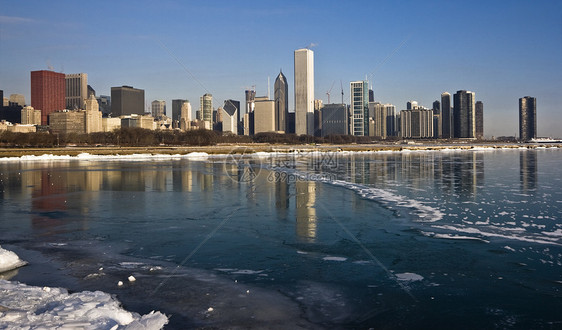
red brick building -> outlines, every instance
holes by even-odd
[[[46,70],[31,71],[31,106],[37,109],[41,110],[41,125],[48,125],[48,115],[55,111],[65,109],[65,95],[66,87],[65,74]]]

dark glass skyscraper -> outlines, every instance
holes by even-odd
[[[111,113],[113,117],[118,117],[124,115],[138,114],[140,115],[144,114],[145,110],[145,95],[144,90],[140,89],[133,88],[132,86],[123,86],[121,87],[111,87]]]
[[[454,107],[453,116],[454,138],[475,138],[475,99],[474,101],[475,93],[465,90],[461,90],[454,94]]]
[[[537,137],[536,109],[536,98],[534,97],[526,96],[519,99],[519,135],[521,141],[528,141]]]
[[[475,137],[478,139],[482,139],[484,135],[484,123],[483,116],[483,105],[482,101],[477,101],[475,104]]]
[[[280,72],[275,81],[274,88],[275,114],[275,131],[288,131],[287,125],[288,107],[288,84],[285,76]]]
[[[454,136],[453,125],[453,118],[451,110],[451,96],[449,92],[445,92],[441,94],[441,113],[442,119],[441,117],[442,127],[442,137],[446,139],[452,138]]]

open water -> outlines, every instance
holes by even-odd
[[[71,158],[41,157],[32,161],[0,160],[0,245],[16,252],[31,264],[9,275],[10,279],[33,285],[66,287],[73,291],[100,290],[116,295],[126,308],[143,314],[155,309],[171,315],[169,328],[406,328],[562,328],[562,201],[561,148],[538,149],[356,153],[307,153],[283,155],[270,154],[187,157],[87,157]],[[126,280],[132,274],[136,282]]]

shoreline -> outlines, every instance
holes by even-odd
[[[492,149],[526,149],[549,148],[562,148],[562,144],[558,143],[435,143],[397,144],[360,144],[338,145],[323,144],[317,145],[293,145],[258,143],[250,144],[221,144],[209,146],[158,146],[152,147],[86,146],[73,146],[50,148],[0,148],[0,159],[27,156],[53,155],[58,156],[75,156],[86,153],[91,155],[104,156],[130,155],[137,154],[166,155],[186,155],[192,153],[206,153],[210,155],[243,154],[248,154],[260,152],[280,153],[301,152],[385,152],[414,151],[467,150],[487,148]]]

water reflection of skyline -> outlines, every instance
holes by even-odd
[[[91,215],[90,206],[102,199],[106,209],[119,210],[126,203],[149,211],[160,206],[151,202],[149,194],[111,195],[120,192],[175,192],[202,193],[194,195],[198,203],[193,203],[187,195],[177,200],[183,201],[177,207],[196,208],[220,208],[220,194],[236,194],[242,202],[254,209],[254,214],[259,214],[264,200],[268,201],[270,209],[281,220],[295,221],[295,231],[298,238],[313,243],[318,234],[317,191],[321,183],[301,180],[291,182],[272,180],[268,175],[269,171],[264,169],[256,176],[251,167],[239,167],[235,164],[212,162],[192,162],[186,161],[129,163],[123,162],[87,162],[78,161],[54,163],[18,163],[2,165],[2,199],[29,199],[28,209],[32,225],[37,228],[62,225],[55,212],[71,212],[86,223]],[[484,162],[486,153],[479,152],[423,153],[405,153],[353,154],[342,156],[338,161],[337,167],[320,170],[330,171],[350,182],[386,189],[402,194],[407,190],[415,198],[417,192],[431,187],[444,198],[474,199],[484,185]],[[530,150],[519,153],[519,178],[522,191],[537,189],[537,150]],[[318,168],[309,162],[301,162],[297,170],[318,173]],[[248,181],[239,182],[235,179],[252,178]],[[123,197],[131,196],[131,200],[123,202]]]
[[[343,159],[345,171],[345,177],[353,183],[370,185],[381,189],[394,188],[399,184],[413,191],[424,191],[429,185],[441,190],[445,193],[453,193],[464,198],[477,196],[479,187],[484,185],[484,154],[476,152],[466,152],[451,154],[429,153],[384,153],[373,155],[349,155],[349,160]]]
[[[528,151],[521,152],[519,156],[520,170],[520,178],[521,190],[524,192],[534,191],[537,187],[537,172],[538,168],[537,151],[535,150],[526,150]]]

